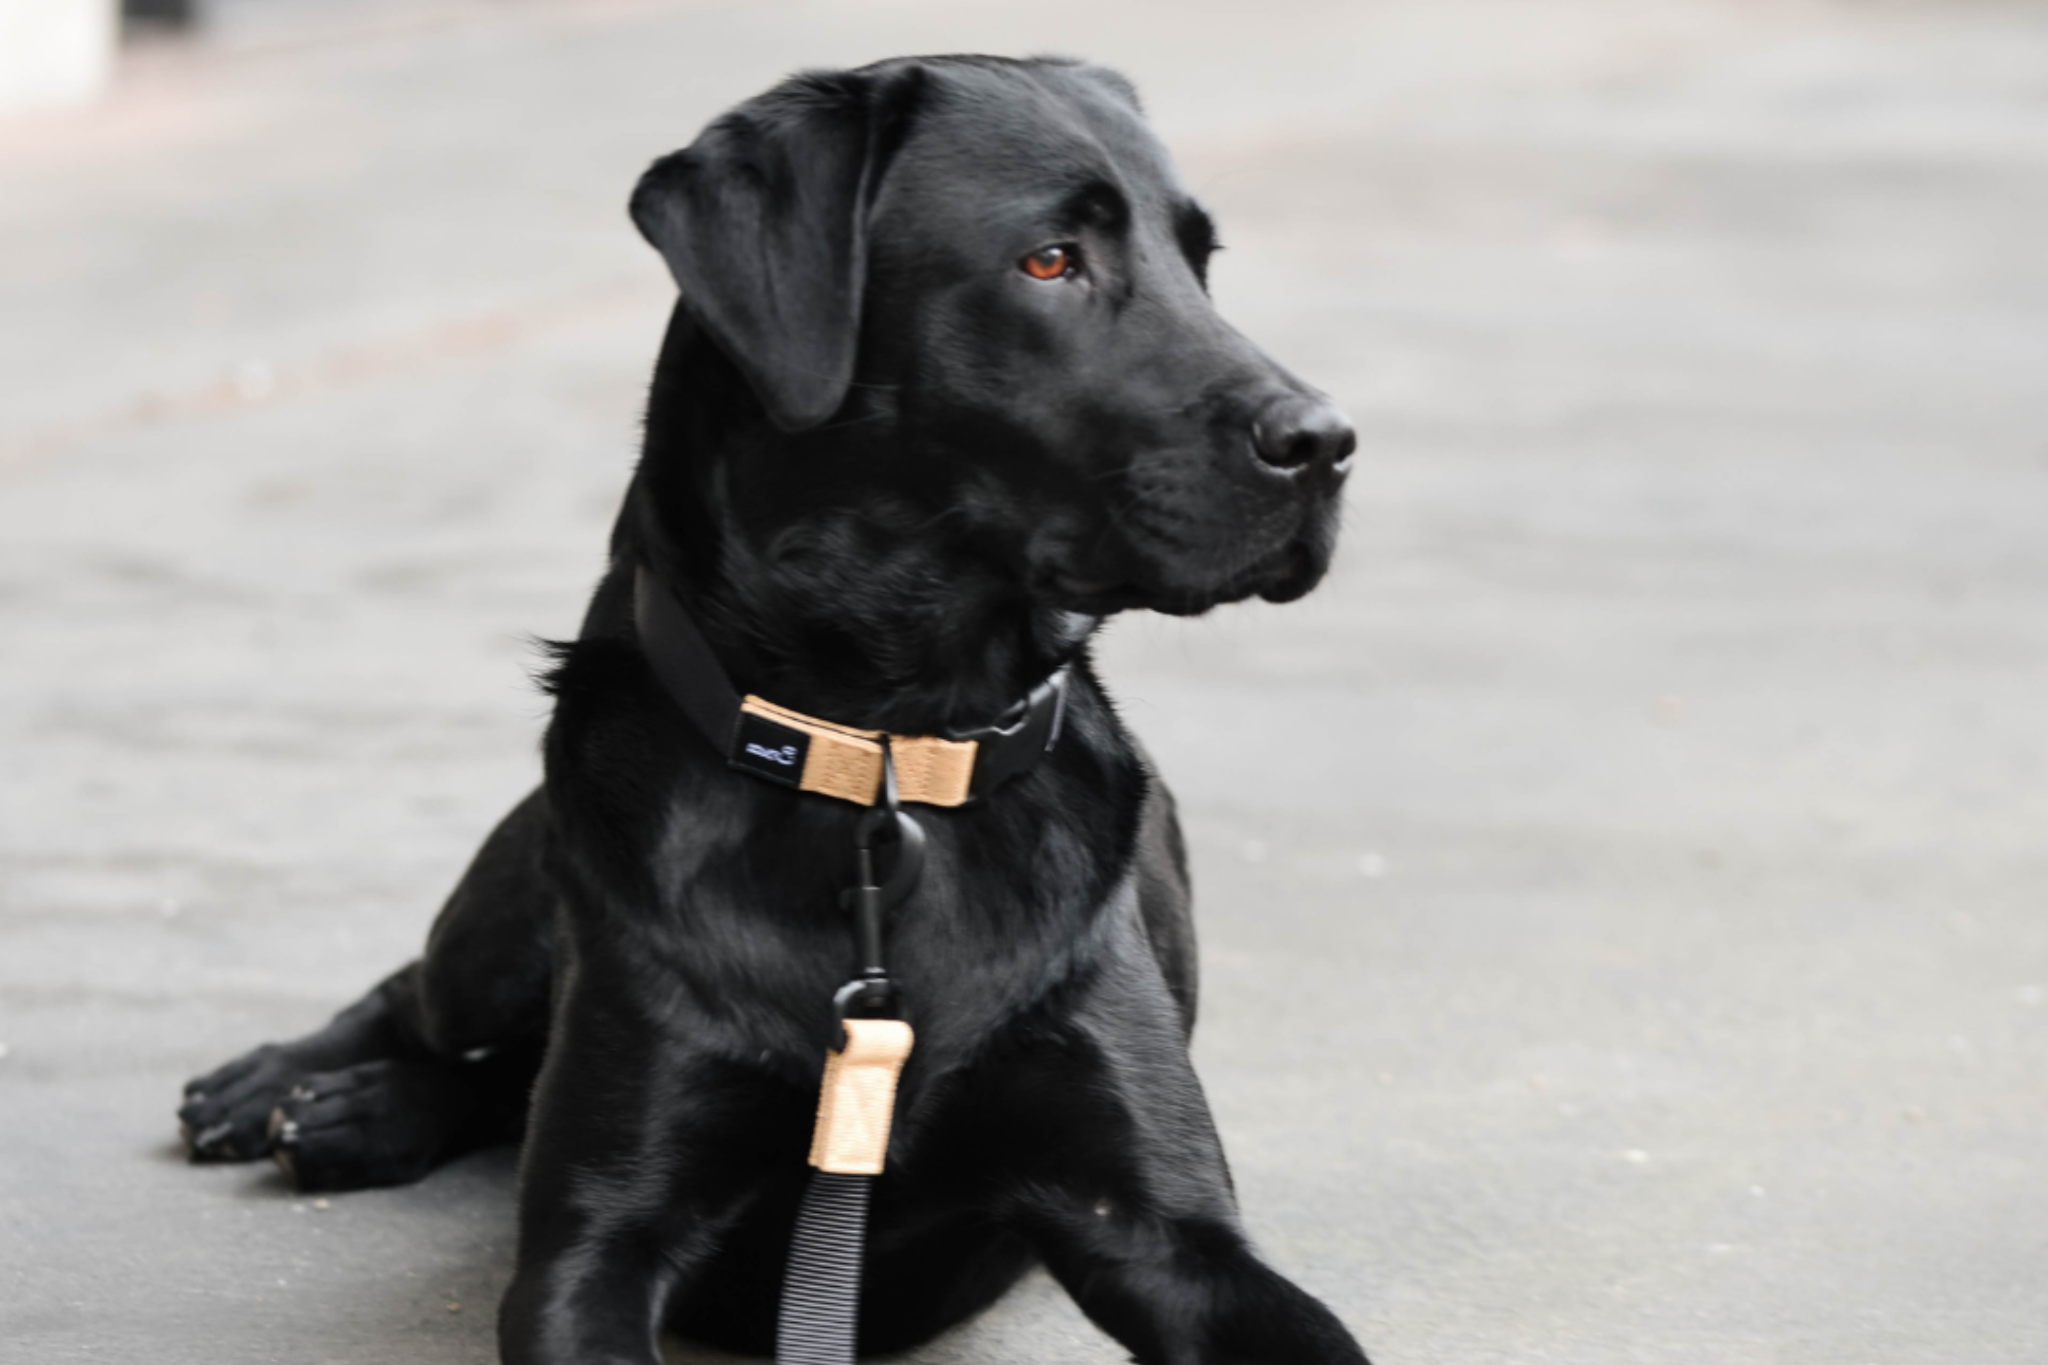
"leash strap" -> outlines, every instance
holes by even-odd
[[[870,1186],[884,1165],[898,1077],[912,1045],[910,1026],[890,1019],[846,1019],[846,1045],[828,1055],[810,1160],[813,1167],[800,1207],[785,1276],[777,1330],[776,1365],[853,1365],[857,1340],[858,1307]]]
[[[781,1299],[776,1342],[775,1365],[853,1365],[855,1359],[862,1252],[872,1176],[812,1172],[800,1206]]]
[[[784,1279],[777,1337],[777,1365],[852,1365],[857,1341],[859,1298],[870,1182],[885,1169],[898,1082],[914,1041],[910,1025],[894,1016],[898,993],[885,968],[884,916],[914,891],[924,863],[924,834],[916,819],[897,808],[899,795],[885,739],[882,805],[863,813],[855,828],[857,883],[842,899],[854,918],[861,974],[836,991],[833,1002],[838,1021],[834,1046],[827,1053],[809,1158],[812,1170],[801,1202]],[[878,874],[877,845],[885,834],[893,836],[897,854],[886,880]],[[884,1017],[849,1017],[853,1009]]]
[[[640,644],[665,690],[730,766],[779,784],[871,807],[881,799],[885,749],[894,766],[901,800],[944,807],[967,805],[1033,766],[1057,740],[1063,723],[1069,672],[1060,667],[997,723],[944,736],[897,736],[816,719],[753,695],[740,696],[699,628],[664,579],[643,565],[635,579],[634,614]]]

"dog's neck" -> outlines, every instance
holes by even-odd
[[[1080,656],[1098,621],[1034,601],[1014,569],[973,543],[973,533],[916,501],[875,486],[873,472],[898,453],[879,448],[893,426],[886,418],[793,436],[774,431],[729,363],[684,320],[672,323],[650,395],[645,452],[613,538],[615,563],[647,563],[670,582],[739,689],[829,721],[902,733],[927,733],[990,723],[1058,668]]]

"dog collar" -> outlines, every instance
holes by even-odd
[[[1058,740],[1064,716],[1069,671],[1063,665],[993,725],[936,736],[907,736],[855,728],[811,717],[753,695],[740,696],[695,622],[664,579],[643,565],[635,578],[634,619],[641,647],[665,690],[730,767],[785,786],[872,807],[883,795],[885,751],[894,768],[899,800],[954,808],[979,800],[1007,780],[1029,770]]]

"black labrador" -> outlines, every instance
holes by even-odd
[[[977,1312],[1041,1260],[1093,1319],[1144,1362],[1352,1362],[1365,1358],[1333,1314],[1258,1259],[1242,1230],[1218,1137],[1187,1053],[1197,985],[1185,859],[1171,800],[1089,669],[1088,638],[1104,617],[1134,607],[1187,615],[1254,595],[1281,602],[1308,592],[1326,571],[1354,436],[1339,411],[1219,318],[1205,289],[1215,234],[1118,74],[1077,62],[957,56],[798,76],[727,114],[641,179],[630,212],[682,287],[651,387],[643,453],[579,638],[556,651],[543,783],[489,837],[433,927],[424,953],[314,1035],[259,1049],[190,1085],[180,1115],[195,1159],[277,1158],[303,1190],[409,1182],[463,1150],[524,1135],[517,1269],[499,1321],[506,1362],[656,1362],[661,1330],[749,1353],[769,1350],[838,986],[853,973],[854,943],[840,905],[859,808],[736,773],[699,735],[654,676],[634,624],[635,575],[659,571],[741,688],[811,716],[902,735],[936,735],[1000,718],[1063,664],[1070,676],[1060,737],[1031,770],[972,805],[918,811],[929,838],[922,885],[889,924],[891,967],[916,1035],[871,1216],[860,1325],[863,1352],[903,1349]]]

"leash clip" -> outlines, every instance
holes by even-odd
[[[881,800],[862,814],[855,827],[857,885],[842,894],[842,904],[853,913],[862,973],[835,991],[835,1050],[846,1047],[845,1019],[854,1011],[866,1017],[893,1018],[898,993],[886,970],[884,935],[885,915],[911,897],[921,879],[925,852],[925,833],[916,819],[901,809],[895,766],[887,735],[882,737],[883,761]],[[880,842],[893,841],[898,850],[886,881],[877,877],[876,856]]]

